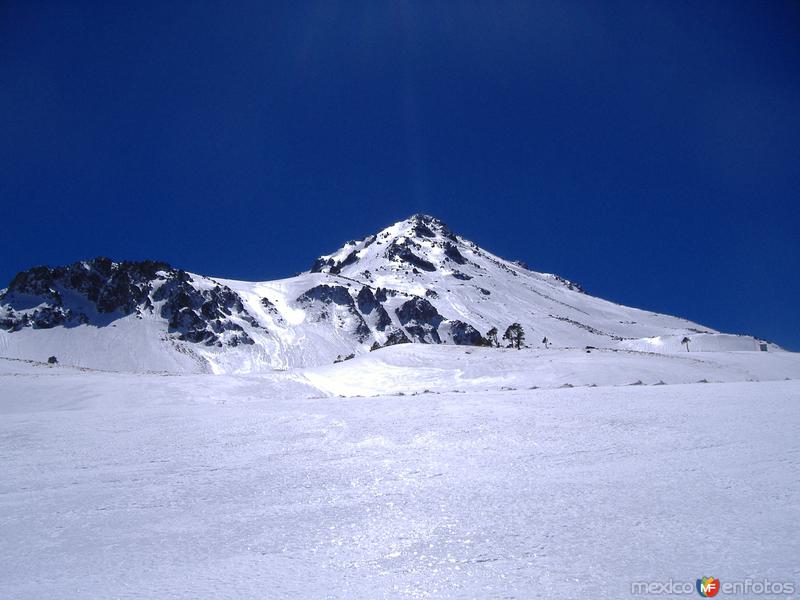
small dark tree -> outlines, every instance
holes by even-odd
[[[58,362],[58,360],[56,356],[50,356],[48,359],[48,364],[57,364]]]
[[[544,345],[547,350],[549,342],[549,341],[547,337],[545,336],[542,340],[542,344]]]
[[[508,327],[503,336],[504,340],[508,341],[508,347],[519,349],[524,345],[525,337],[525,331],[519,323],[514,323]]]
[[[688,353],[689,351],[689,346],[690,340],[688,337],[684,337],[681,342],[681,344],[685,346],[687,351]]]
[[[498,332],[497,327],[493,327],[488,331],[486,332],[485,336],[490,346],[499,347],[499,343],[497,338]]]

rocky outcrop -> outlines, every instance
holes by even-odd
[[[462,255],[458,249],[454,244],[450,242],[446,242],[444,245],[444,252],[445,256],[454,262],[458,264],[462,265],[467,263],[467,259]]]
[[[252,338],[244,331],[243,327],[228,318],[234,315],[255,327],[260,326],[245,309],[239,296],[226,286],[215,285],[212,289],[199,289],[193,286],[191,277],[185,272],[179,271],[159,286],[153,294],[153,301],[161,302],[160,315],[168,321],[169,331],[177,334],[178,339],[209,345],[222,345],[221,334],[228,332],[234,332],[226,339],[227,345],[254,344]]]
[[[386,328],[391,325],[391,318],[385,309],[377,299],[371,289],[364,285],[359,292],[356,299],[358,310],[366,317],[368,316],[373,322],[375,328],[379,331],[385,331]]]
[[[438,326],[444,319],[430,302],[423,298],[415,297],[402,304],[396,311],[398,317],[405,330],[412,340],[421,343],[442,343],[438,332]]]
[[[100,313],[120,312],[130,314],[142,307],[152,307],[148,303],[153,281],[162,273],[177,273],[167,263],[151,261],[116,263],[107,258],[101,257],[88,261],[78,262],[71,265],[59,267],[36,267],[18,274],[12,281],[0,301],[14,308],[24,310],[35,300],[54,306],[63,306],[62,293],[73,292],[87,300]]]
[[[323,258],[318,258],[312,265],[310,272],[326,272],[332,274],[339,274],[343,268],[358,261],[357,250],[352,250],[340,263],[331,257]]]
[[[208,290],[195,288],[191,275],[166,263],[153,261],[129,262],[114,262],[107,258],[102,257],[61,267],[37,267],[16,275],[0,299],[4,311],[0,324],[3,329],[17,331],[25,327],[46,328],[84,325],[105,326],[122,317],[154,311],[156,304],[161,303],[158,314],[168,322],[168,331],[181,340],[212,345],[254,344],[253,340],[232,317],[258,327],[257,323],[245,309],[238,295],[227,287],[217,284]]]
[[[408,337],[405,332],[399,329],[396,329],[389,334],[386,341],[385,346],[390,346],[400,344],[412,343]]]
[[[370,246],[376,240],[376,236],[371,235],[360,241],[350,241],[345,244],[344,248],[352,247],[343,260],[338,261],[331,256],[325,256],[317,258],[311,266],[310,272],[315,273],[319,273],[323,272],[333,274],[339,274],[343,268],[357,262],[359,258],[358,253],[362,250]]]
[[[353,305],[354,303],[349,291],[346,287],[339,285],[320,284],[307,290],[297,298],[298,302],[306,304],[315,301],[320,302],[324,304]]]
[[[297,298],[298,302],[309,306],[318,305],[318,320],[323,320],[331,317],[330,313],[324,307],[333,305],[337,307],[349,317],[352,323],[350,324],[341,319],[335,324],[345,329],[350,329],[360,343],[365,341],[373,334],[361,313],[357,310],[355,302],[350,294],[349,289],[340,285],[334,285],[320,284],[306,291]]]
[[[394,241],[387,249],[385,255],[388,259],[418,268],[425,271],[431,272],[436,270],[436,267],[429,261],[420,257],[412,251],[413,244],[407,239],[403,241]]]
[[[424,214],[416,214],[408,219],[412,224],[411,230],[413,234],[423,237],[434,237],[436,233],[449,240],[456,242],[457,237],[444,222],[437,218]]]
[[[454,344],[459,345],[484,346],[488,346],[489,342],[472,326],[459,320],[453,320],[448,323],[451,337]]]

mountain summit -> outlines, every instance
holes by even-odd
[[[403,289],[421,295],[442,285],[480,279],[492,284],[492,277],[518,276],[522,273],[532,273],[525,264],[518,261],[510,262],[484,251],[474,243],[454,234],[443,221],[428,215],[416,214],[360,241],[350,241],[333,253],[319,257],[312,266],[311,271],[345,276],[374,285]],[[554,275],[539,273],[540,278],[564,285],[570,290],[584,292],[579,285]]]
[[[541,347],[598,347],[630,350],[667,351],[730,349],[756,350],[761,342],[749,337],[722,334],[683,319],[622,306],[586,294],[579,285],[552,274],[530,271],[524,264],[503,259],[454,233],[443,221],[429,215],[417,214],[315,260],[309,272],[278,281],[246,282],[207,277],[180,270],[162,262],[114,262],[103,257],[60,267],[37,267],[18,274],[0,296],[0,356],[41,360],[53,354],[62,363],[95,368],[192,372],[249,372],[317,365],[399,343],[490,345],[513,323],[520,324],[529,345]]]
[[[358,265],[381,263],[388,263],[375,265],[382,270],[395,266],[409,265],[414,268],[430,272],[435,271],[437,267],[436,263],[426,259],[443,253],[443,258],[454,260],[459,264],[465,263],[456,246],[460,241],[442,221],[427,215],[417,214],[403,221],[398,222],[374,235],[369,236],[360,241],[351,241],[335,252],[329,255],[321,256],[313,265],[311,271],[341,274],[344,269],[346,273],[354,274]],[[432,251],[438,248],[442,253]],[[431,255],[426,258],[421,255]]]

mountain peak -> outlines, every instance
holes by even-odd
[[[405,221],[414,225],[422,225],[436,227],[442,227],[447,228],[447,225],[440,219],[431,215],[420,213],[416,213],[405,220]]]
[[[431,260],[430,255],[444,254],[449,257],[455,257],[461,265],[463,259],[456,246],[463,244],[473,245],[457,237],[442,220],[427,214],[417,213],[361,240],[348,242],[338,250],[330,254],[321,256],[312,265],[311,272],[323,272],[333,274],[341,274],[342,270],[359,263],[359,270],[363,270],[366,263],[369,267],[393,265],[397,268],[420,269],[424,271],[436,271],[436,260]]]
[[[682,351],[683,339],[690,339],[693,351],[701,349],[755,349],[755,339],[722,335],[685,320],[617,305],[584,294],[579,286],[556,275],[534,271],[504,259],[453,233],[443,221],[428,214],[415,214],[361,240],[347,242],[331,254],[320,256],[309,273],[274,282],[246,282],[214,279],[190,273],[161,262],[117,262],[101,257],[62,267],[38,267],[19,274],[0,295],[0,349],[8,356],[26,358],[57,356],[59,360],[96,368],[206,370],[217,372],[252,371],[319,364],[384,346],[407,342],[485,345],[515,322],[524,328],[531,345],[659,351]]]
[[[421,213],[417,213],[406,219],[395,224],[393,227],[399,227],[402,229],[408,229],[408,232],[414,237],[425,237],[429,238],[436,237],[437,232],[441,236],[454,240],[456,236],[443,221],[433,216]]]

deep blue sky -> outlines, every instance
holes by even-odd
[[[119,259],[157,258],[203,274],[246,279],[275,279],[307,268],[315,257],[418,211],[433,214],[489,250],[580,282],[593,294],[623,303],[684,316],[723,330],[756,334],[800,351],[800,2],[675,1],[579,2],[353,2],[82,2],[0,2],[0,202],[4,217],[0,243],[0,288],[18,271],[36,264],[61,264],[100,254]]]

